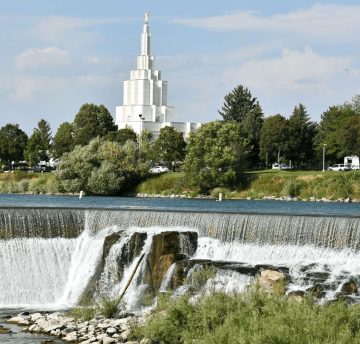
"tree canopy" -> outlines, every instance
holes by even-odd
[[[288,120],[288,138],[286,148],[286,155],[288,159],[292,161],[294,165],[298,165],[299,166],[308,164],[313,159],[315,155],[314,144],[314,139],[317,132],[317,128],[316,123],[312,122],[308,113],[304,105],[300,104],[295,107],[292,114]]]
[[[76,115],[73,123],[74,137],[74,145],[85,145],[89,143],[92,139],[98,137],[96,136],[103,137],[109,133],[117,130],[117,127],[114,122],[113,118],[109,112],[104,105],[84,104]]]
[[[186,157],[184,163],[184,168],[187,179],[191,184],[199,188],[202,192],[206,192],[212,188],[217,186],[234,187],[239,180],[239,176],[245,164],[245,160],[247,153],[247,142],[241,135],[240,124],[233,122],[223,122],[217,121],[204,124],[198,131],[191,133],[186,150]]]
[[[253,97],[249,89],[246,88],[241,85],[237,85],[230,93],[225,96],[222,110],[218,111],[223,118],[224,121],[229,122],[233,121],[241,124],[240,128],[242,136],[248,141],[248,153],[247,166],[250,167],[258,166],[260,147],[260,133],[264,118],[262,109],[256,97]]]
[[[24,151],[27,144],[28,138],[25,132],[20,129],[18,124],[8,124],[0,128],[0,159],[3,161],[20,161],[24,159]]]
[[[278,154],[284,154],[285,149],[287,144],[288,136],[288,124],[286,118],[279,114],[266,118],[262,127],[260,135],[260,158],[268,164],[278,161]]]
[[[181,133],[176,130],[172,127],[166,126],[160,130],[160,136],[156,139],[155,144],[155,148],[158,158],[158,160],[164,162],[170,169],[172,162],[179,161],[183,161],[185,154],[185,148],[186,144],[183,137]]]
[[[64,153],[69,152],[74,148],[74,142],[73,125],[72,124],[68,122],[63,122],[59,127],[53,140],[52,150],[55,158],[60,158]]]
[[[122,129],[114,131],[109,132],[105,137],[106,140],[119,143],[120,144],[124,144],[128,141],[131,141],[135,143],[137,142],[137,136],[133,129],[129,127],[127,127]]]
[[[89,194],[104,195],[120,195],[136,184],[142,178],[148,173],[149,165],[146,161],[139,159],[139,153],[138,146],[133,142],[127,141],[123,146],[115,142],[103,141],[99,138],[94,138],[88,145],[82,146],[76,146],[73,151],[63,155],[58,167],[57,176],[59,181],[60,187],[68,192],[79,192],[82,190]]]
[[[49,124],[46,120],[42,119],[38,123],[37,128],[34,128],[33,133],[28,141],[27,146],[25,153],[26,160],[32,165],[36,164],[40,161],[49,161],[50,156],[51,140],[52,140],[51,133],[51,129]]]

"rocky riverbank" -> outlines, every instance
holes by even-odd
[[[65,313],[60,312],[50,313],[33,313],[23,312],[7,320],[7,323],[14,324],[23,327],[23,330],[34,334],[40,333],[59,338],[68,343],[95,344],[109,344],[114,343],[137,344],[145,344],[149,342],[145,339],[139,341],[131,341],[129,337],[131,324],[136,323],[144,323],[146,320],[146,315],[130,315],[126,317],[115,319],[108,319],[99,316],[88,321],[79,321]],[[9,333],[10,330],[5,327],[0,327],[0,333]],[[51,340],[47,340],[42,343],[55,343]]]

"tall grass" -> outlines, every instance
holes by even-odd
[[[133,328],[132,333],[133,339],[149,338],[152,343],[173,344],[243,344],[262,344],[266,343],[275,344],[341,344],[360,343],[360,305],[349,306],[341,302],[332,303],[323,306],[316,304],[309,299],[305,299],[301,302],[276,295],[271,295],[258,289],[254,289],[244,294],[235,294],[213,293],[209,296],[204,295],[195,302],[188,296],[184,296],[178,299],[168,299],[164,302],[160,302],[159,309],[148,321],[145,325],[138,325]]]
[[[50,173],[42,174],[20,172],[17,171],[13,173],[0,173],[0,193],[16,193],[49,194],[54,194],[59,192],[59,186],[55,175]]]
[[[184,173],[180,172],[169,172],[164,174],[151,176],[137,187],[136,190],[139,193],[154,194],[158,194],[165,195],[186,193],[192,190],[187,186],[185,178]]]

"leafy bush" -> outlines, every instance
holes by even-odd
[[[288,180],[287,181],[284,186],[282,192],[284,196],[296,197],[299,196],[301,190],[302,184],[298,181],[295,179],[292,178]]]
[[[140,160],[138,147],[134,142],[128,141],[123,145],[113,142],[103,141],[98,138],[93,140],[86,146],[77,146],[72,152],[64,154],[58,167],[57,175],[59,182],[59,188],[67,192],[76,193],[82,190],[89,194],[110,195],[121,194],[138,183],[140,179],[146,175],[149,168],[148,163],[141,159]]]
[[[106,297],[102,300],[100,310],[101,314],[107,318],[111,318],[115,316],[117,314],[118,310],[119,303],[119,299],[113,299]]]
[[[169,299],[161,304],[161,308],[151,317],[145,325],[135,325],[131,333],[134,339],[148,338],[153,342],[165,344],[191,344],[245,343],[258,344],[268,343],[299,344],[307,343],[318,344],[341,344],[360,343],[360,305],[348,305],[341,302],[337,302],[324,305],[315,304],[311,299],[305,299],[301,302],[291,300],[281,296],[268,294],[258,289],[254,289],[244,294],[235,294],[213,293],[209,296],[203,295],[195,303],[190,296],[184,296],[178,299]]]

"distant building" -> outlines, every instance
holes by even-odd
[[[198,129],[201,125],[200,123],[180,122],[174,121],[175,115],[175,108],[167,105],[167,82],[161,79],[161,72],[154,69],[154,57],[150,55],[151,35],[149,30],[148,15],[146,11],[143,29],[141,36],[141,55],[137,57],[137,69],[130,72],[130,80],[124,81],[123,100],[123,105],[116,107],[116,123],[119,129],[130,127],[139,135],[143,130],[150,130],[155,137],[159,135],[160,129],[166,126],[171,126],[181,132],[186,137],[192,131]]]

